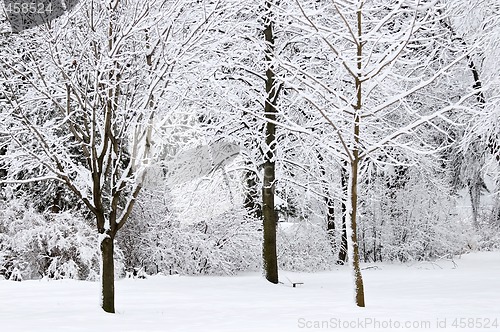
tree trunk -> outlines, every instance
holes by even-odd
[[[244,206],[248,213],[248,214],[257,219],[262,219],[262,210],[258,202],[257,181],[256,182],[257,174],[252,170],[246,169],[244,173],[244,182],[245,186],[244,199]],[[247,166],[248,168],[252,167],[252,163],[247,162]]]
[[[473,220],[473,224],[476,229],[480,229],[479,222],[479,213],[480,203],[481,189],[479,184],[474,181],[474,183],[469,183],[468,187],[471,204],[472,214]]]
[[[324,166],[323,167],[324,160],[323,156],[318,152],[319,169],[323,179],[325,197],[324,197],[326,208],[326,224],[327,236],[330,242],[333,250],[335,247],[335,240],[336,236],[335,231],[336,227],[335,222],[335,203],[330,194],[330,191],[328,186],[327,173]]]
[[[351,234],[352,256],[352,265],[355,282],[355,298],[357,306],[361,307],[365,307],[364,294],[364,288],[363,281],[361,273],[359,257],[359,250],[357,238],[357,194],[358,172],[359,161],[356,156],[352,164],[351,189]]]
[[[335,242],[335,214],[334,201],[330,196],[326,196],[328,197],[325,197],[325,201],[327,209],[327,234],[329,238],[331,243],[334,244]],[[329,194],[328,190],[326,190],[325,194],[329,195]]]
[[[115,313],[114,300],[114,265],[113,250],[114,246],[113,239],[109,236],[102,240],[101,244],[102,266],[101,271],[102,293],[102,307],[105,312],[111,313]]]
[[[481,191],[480,184],[482,180],[481,174],[476,170],[474,170],[473,178],[472,182],[468,183],[469,194],[471,202],[473,224],[478,230],[479,226],[479,212]],[[471,55],[467,55],[466,59],[467,59],[469,68],[471,72],[473,80],[472,88],[477,91],[475,95],[478,105],[482,109],[484,109],[486,102],[486,97],[482,89],[483,86],[479,69],[475,63]],[[469,46],[465,40],[461,37],[457,37],[455,30],[450,21],[441,20],[441,22],[450,32],[453,38],[459,41],[465,48],[469,48]],[[493,154],[494,154],[496,150],[490,142],[489,146]],[[500,161],[500,154],[497,154],[496,158]],[[473,144],[473,147],[477,147],[477,144]],[[482,137],[478,136],[478,140]],[[480,152],[475,149],[475,152]]]
[[[356,105],[354,105],[354,132],[353,130],[354,144],[352,153],[351,166],[350,200],[351,208],[350,214],[351,224],[351,235],[352,257],[352,265],[355,283],[355,298],[357,306],[361,307],[365,307],[364,294],[364,286],[359,263],[359,250],[357,236],[357,205],[358,194],[357,190],[358,182],[359,159],[360,137],[360,127],[362,103],[362,81],[361,77],[363,53],[362,33],[362,2],[357,12],[358,33],[357,54],[357,65],[358,73],[355,79],[356,95]]]
[[[267,12],[264,18],[265,24],[264,33],[267,46],[265,53],[265,61],[267,66],[265,87],[266,91],[266,96],[264,114],[267,120],[265,128],[265,145],[267,149],[264,155],[264,176],[262,193],[263,203],[262,209],[263,215],[263,259],[266,279],[271,282],[277,284],[278,280],[277,254],[276,245],[276,214],[274,201],[275,187],[275,168],[276,126],[273,121],[276,121],[276,110],[275,105],[277,94],[275,83],[275,74],[273,70],[272,63],[274,47],[273,22],[271,12],[272,6],[271,1],[265,1]]]
[[[2,164],[0,164],[0,179],[2,179],[6,177],[7,175],[7,169],[5,168],[6,166]],[[0,156],[2,156],[6,154],[7,153],[7,149],[4,147],[0,147]]]
[[[0,163],[0,180],[4,180],[7,176],[7,170],[5,167],[7,166],[2,163]],[[0,183],[0,199],[5,199],[3,189],[5,186],[4,184]],[[7,149],[4,147],[0,147],[0,156],[2,156],[6,154],[7,153]]]
[[[267,280],[273,283],[278,284],[278,278],[277,256],[276,243],[276,214],[274,204],[274,180],[275,174],[274,163],[267,161],[264,168],[264,181],[262,193],[263,197],[263,233],[264,238],[263,249],[263,255],[265,275]]]
[[[337,262],[338,265],[344,265],[347,261],[348,240],[347,235],[347,221],[346,223],[347,215],[347,209],[346,205],[348,186],[348,177],[346,169],[343,166],[341,169],[341,183],[343,195],[343,199],[341,204],[342,218],[342,227],[341,242],[339,254]]]

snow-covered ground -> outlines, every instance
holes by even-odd
[[[367,308],[358,308],[353,304],[350,272],[347,267],[340,267],[334,271],[310,274],[302,273],[281,272],[280,278],[283,284],[273,285],[266,282],[258,273],[241,275],[236,277],[151,277],[145,280],[135,279],[124,279],[116,282],[116,314],[105,314],[98,306],[99,283],[78,281],[0,281],[0,331],[152,331],[215,331],[219,332],[260,331],[384,331],[411,326],[416,327],[407,330],[438,331],[483,331],[500,330],[500,252],[484,252],[465,255],[454,260],[443,260],[433,263],[416,263],[411,265],[389,264],[364,264],[364,274]],[[291,288],[290,281],[305,282],[296,288]]]

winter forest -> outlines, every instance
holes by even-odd
[[[240,275],[257,275],[268,293],[284,285],[307,291],[306,277],[336,271],[350,278],[347,302],[352,308],[370,306],[368,295],[373,287],[362,278],[379,266],[393,266],[443,262],[459,264],[459,256],[500,250],[500,7],[498,0],[100,0],[94,1],[4,0],[0,36],[0,283],[6,289],[33,281],[73,279],[99,285],[102,310],[115,313],[115,285],[124,279],[139,280],[191,276],[201,284],[219,275],[236,284]]]

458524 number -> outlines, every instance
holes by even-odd
[[[9,14],[43,14],[52,13],[53,9],[52,8],[52,2],[43,3],[45,2],[10,2],[5,5],[5,11]]]
[[[453,320],[451,327],[456,328],[465,329],[496,329],[500,326],[496,318],[492,319],[488,318],[457,318]]]

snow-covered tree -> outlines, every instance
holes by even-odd
[[[454,39],[461,47],[472,51],[468,57],[467,83],[477,90],[475,97],[470,104],[476,111],[465,129],[459,133],[461,139],[455,150],[455,162],[457,169],[456,179],[457,185],[467,187],[470,197],[474,224],[479,227],[480,220],[479,213],[481,202],[481,198],[488,190],[494,202],[493,207],[486,219],[490,219],[495,224],[500,224],[500,182],[499,178],[500,156],[500,137],[498,129],[500,118],[499,97],[500,99],[499,78],[495,73],[500,69],[498,35],[500,31],[500,23],[499,19],[500,5],[495,1],[468,2],[464,1],[445,1],[452,15],[444,24],[453,34]],[[485,182],[487,177],[493,181],[489,189]]]
[[[99,235],[101,255],[102,307],[107,312],[114,312],[114,240],[117,233],[127,222],[141,189],[149,166],[155,162],[158,150],[153,149],[154,122],[181,100],[186,85],[179,78],[180,73],[189,72],[193,57],[201,50],[198,43],[218,4],[206,4],[195,1],[182,1],[178,2],[117,0],[83,2],[72,12],[60,19],[38,29],[35,41],[24,39],[21,32],[0,65],[11,74],[2,76],[2,95],[5,99],[1,116],[9,131],[1,133],[9,151],[2,158],[8,166],[8,175],[4,183],[17,183],[41,181],[57,181],[65,185],[77,199],[81,201],[94,217]]]
[[[353,2],[336,1],[326,3],[319,9],[312,4],[300,1],[295,2],[301,15],[292,14],[299,38],[319,41],[315,54],[320,54],[325,65],[319,68],[316,61],[296,63],[283,59],[280,64],[290,72],[288,76],[281,78],[322,115],[332,130],[322,138],[336,154],[338,159],[347,162],[349,176],[348,205],[349,225],[349,257],[354,273],[356,297],[356,305],[365,307],[363,282],[359,265],[358,221],[359,187],[363,179],[364,165],[367,160],[396,164],[405,163],[398,158],[405,149],[429,153],[437,148],[423,136],[420,128],[430,126],[444,132],[443,124],[450,125],[447,115],[454,110],[462,108],[463,102],[474,95],[473,91],[455,101],[447,100],[442,107],[419,107],[412,99],[422,89],[434,85],[451,71],[468,54],[457,52],[452,58],[444,56],[449,45],[437,23],[442,15],[443,7],[436,2],[412,1],[373,2],[360,0]]]

